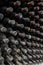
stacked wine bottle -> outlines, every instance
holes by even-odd
[[[0,65],[33,65],[34,64],[43,62],[43,0],[0,0]]]

